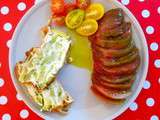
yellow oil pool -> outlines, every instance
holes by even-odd
[[[72,43],[71,47],[70,56],[73,60],[73,62],[71,64],[76,66],[77,67],[88,69],[90,72],[92,69],[92,52],[90,43],[88,39],[88,37],[81,36],[75,32],[76,31],[70,30],[68,28],[68,33],[71,37],[72,39]]]

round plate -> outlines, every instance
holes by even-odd
[[[140,51],[141,60],[141,64],[139,70],[137,74],[136,79],[132,88],[132,95],[124,102],[119,104],[115,104],[111,102],[105,101],[95,96],[90,89],[91,83],[91,73],[84,69],[77,68],[71,65],[66,65],[60,73],[58,79],[62,84],[67,91],[72,95],[75,101],[71,106],[69,113],[66,115],[60,115],[56,113],[46,112],[41,112],[38,107],[31,99],[26,93],[23,87],[19,84],[14,75],[14,70],[15,64],[19,61],[24,60],[25,56],[25,52],[31,48],[40,45],[41,40],[39,30],[45,25],[46,25],[50,15],[49,4],[50,4],[48,0],[44,0],[44,1],[35,6],[31,9],[28,12],[19,23],[17,28],[14,33],[13,37],[12,44],[9,55],[9,60],[10,70],[13,82],[18,92],[22,97],[25,103],[36,113],[40,116],[45,119],[66,120],[105,120],[112,119],[123,113],[136,98],[142,88],[143,83],[146,77],[147,72],[148,68],[148,50],[146,40],[143,32],[139,24],[135,18],[128,9],[121,5],[118,1],[114,0],[113,1],[107,0],[95,0],[91,2],[99,2],[103,4],[107,10],[118,7],[124,9],[126,19],[132,23],[133,39]]]

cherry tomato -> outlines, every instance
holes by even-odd
[[[80,28],[79,26],[76,30],[76,32],[83,36],[90,36],[94,34],[97,30],[98,28],[98,24],[96,20],[92,19],[88,19],[84,20],[82,24],[81,23]]]
[[[90,5],[91,1],[89,0],[76,0],[77,6],[81,9],[85,9]]]
[[[102,4],[98,3],[94,3],[90,5],[86,10],[86,20],[88,18],[98,20],[102,18],[104,14],[104,6]]]
[[[66,26],[71,29],[74,29],[80,26],[83,21],[85,16],[85,12],[83,10],[79,9],[75,9],[75,10],[70,11],[67,15],[65,19]]]
[[[65,9],[64,8],[64,4],[65,6],[64,0],[51,0],[51,9],[54,15],[55,14],[60,14],[64,13]]]

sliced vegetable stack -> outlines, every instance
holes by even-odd
[[[136,72],[140,63],[139,51],[138,50],[132,40],[131,24],[130,23],[125,21],[122,9],[116,8],[118,9],[113,9],[105,13],[102,19],[100,19],[98,24],[99,24],[97,32],[93,35],[88,38],[91,40],[93,55],[94,64],[94,68],[92,76],[92,88],[96,93],[100,93],[102,96],[115,100],[123,100],[127,98],[130,94],[131,92],[131,87],[133,82],[135,78]]]

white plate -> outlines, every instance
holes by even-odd
[[[122,8],[126,14],[126,18],[132,22],[133,38],[136,44],[140,51],[141,59],[141,65],[132,89],[132,94],[124,103],[120,104],[114,104],[109,102],[105,102],[101,100],[94,95],[90,89],[91,80],[90,79],[90,73],[86,70],[77,68],[73,66],[69,65],[65,66],[65,67],[61,72],[59,76],[59,80],[60,80],[64,87],[73,97],[75,101],[72,105],[69,113],[65,116],[54,113],[45,112],[41,112],[28,95],[26,95],[24,90],[15,78],[14,75],[14,67],[17,62],[24,59],[25,55],[25,52],[31,48],[39,45],[41,40],[40,36],[39,31],[44,25],[46,25],[50,15],[49,12],[49,0],[44,0],[44,1],[35,6],[30,10],[28,12],[23,18],[19,24],[13,36],[12,44],[9,55],[9,60],[10,70],[12,77],[13,82],[18,92],[22,97],[25,103],[37,114],[45,119],[66,120],[109,120],[115,118],[127,109],[131,103],[135,100],[139,93],[142,88],[143,83],[146,77],[147,72],[148,68],[148,50],[146,40],[139,24],[135,18],[128,9],[121,5],[118,1],[114,0],[113,1],[107,0],[93,0],[96,2],[101,2],[105,6],[106,10],[117,7]]]

